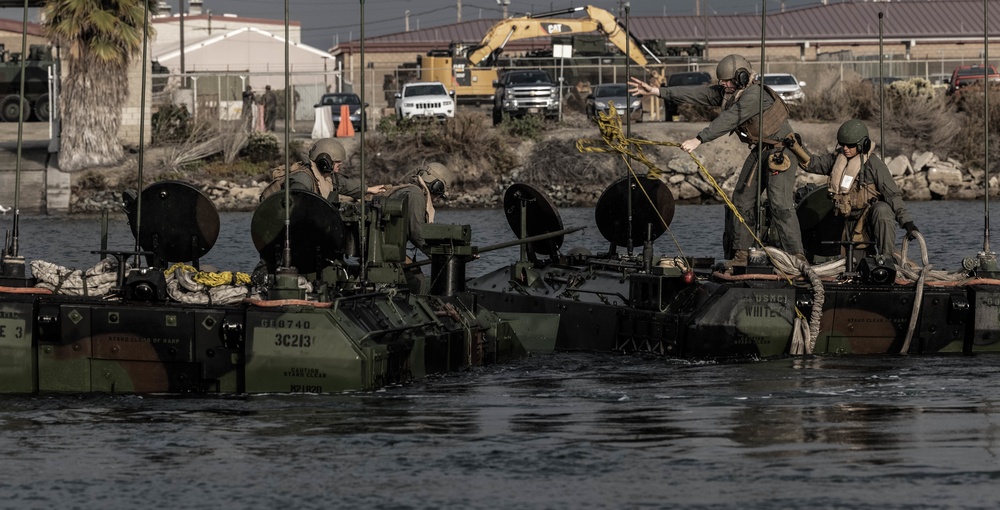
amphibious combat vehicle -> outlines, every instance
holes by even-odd
[[[484,307],[503,312],[547,312],[561,315],[556,349],[643,352],[686,358],[723,359],[757,359],[792,354],[971,353],[1000,351],[1000,280],[996,280],[996,255],[988,252],[966,260],[963,272],[948,275],[904,263],[901,267],[882,257],[864,257],[856,264],[846,265],[847,257],[809,267],[776,250],[758,251],[746,269],[733,275],[711,259],[653,257],[651,243],[666,230],[675,212],[671,193],[659,179],[620,179],[605,190],[594,210],[599,231],[611,246],[606,254],[593,254],[581,249],[562,250],[563,236],[526,244],[519,261],[469,281],[468,287]],[[558,212],[543,193],[526,184],[514,184],[504,195],[504,212],[515,233],[522,238],[563,229]],[[803,229],[810,228],[806,246],[820,252],[826,244],[816,237],[816,227],[828,221],[829,201],[821,190],[804,199],[798,211]],[[637,255],[621,252],[625,246],[643,247]]]
[[[127,194],[123,201],[138,248],[124,251],[97,250],[107,259],[87,272],[69,270],[34,260],[28,277],[25,259],[16,256],[17,223],[5,246],[0,292],[0,393],[158,392],[253,393],[263,392],[322,393],[354,389],[371,389],[433,373],[504,361],[530,352],[550,349],[555,337],[556,318],[525,314],[508,320],[480,306],[461,287],[465,275],[454,261],[472,252],[470,228],[462,225],[433,225],[426,236],[433,245],[432,295],[408,291],[403,267],[407,229],[406,204],[398,200],[372,201],[369,215],[358,216],[356,206],[343,206],[344,214],[316,194],[298,191],[275,194],[261,203],[254,215],[251,235],[262,261],[255,275],[198,271],[199,261],[213,246],[219,234],[220,217],[209,199],[196,188],[182,182],[166,181],[147,186],[140,194]]]

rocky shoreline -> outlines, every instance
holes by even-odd
[[[481,185],[459,182],[439,208],[493,208],[501,206],[504,190],[513,182],[527,182],[545,191],[557,207],[591,207],[595,204],[609,182],[554,182],[536,170],[532,175],[543,175],[534,179],[523,179],[525,165],[551,155],[538,154],[543,145],[551,152],[552,145],[525,141],[519,149],[522,166],[501,171],[492,183]],[[983,198],[985,192],[984,173],[952,159],[943,159],[930,152],[915,152],[909,155],[886,156],[886,163],[907,201],[942,200],[973,200]],[[696,162],[678,149],[658,147],[653,159],[664,171],[664,179],[679,204],[720,203],[721,199],[701,173]],[[727,194],[731,194],[747,149],[732,136],[702,146],[695,154]],[[241,182],[192,178],[192,183],[202,189],[220,211],[251,211],[257,206],[260,190],[268,184],[264,179]],[[589,167],[604,166],[606,175],[619,175],[620,160],[616,156],[579,154],[572,147],[576,139],[594,137],[594,128],[558,129],[547,135],[546,140],[558,139],[565,143],[562,155]],[[70,206],[73,213],[96,213],[108,208],[117,210],[122,192],[108,189],[82,193],[73,192]],[[634,126],[639,135],[651,140],[682,140],[697,132],[702,124],[686,123],[653,123]],[[836,126],[804,124],[799,130],[811,151],[832,150],[832,146],[824,146],[817,140],[835,140]],[[827,184],[827,177],[797,170],[796,187]],[[1000,181],[997,176],[990,176],[991,197],[1000,194]],[[348,151],[352,152],[356,144],[347,139]],[[584,158],[601,158],[584,162]],[[644,169],[636,168],[642,174]]]

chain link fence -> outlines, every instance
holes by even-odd
[[[395,95],[404,83],[428,79],[431,70],[414,66],[411,61],[393,63],[371,63],[364,71],[365,91],[361,92],[362,70],[340,70],[324,72],[292,72],[290,80],[294,122],[303,128],[312,127],[322,94],[336,92],[355,92],[368,106],[368,118],[371,126],[377,125],[382,118],[393,116]],[[248,83],[259,95],[267,84],[271,84],[278,98],[280,120],[285,118],[284,72],[248,73],[204,73],[153,75],[154,104],[184,104],[197,119],[221,122],[239,120],[243,110],[242,93]],[[675,61],[647,69],[634,65],[627,70],[620,57],[570,58],[562,62],[549,58],[521,58],[505,69],[520,68],[535,68],[544,70],[562,84],[565,108],[582,110],[585,97],[592,87],[604,83],[618,83],[626,81],[627,72],[646,81],[652,79],[652,69],[661,70],[665,76],[679,72],[704,71],[714,76],[716,62]],[[821,61],[783,61],[767,62],[760,71],[764,73],[789,73],[807,84],[804,89],[806,95],[823,93],[843,84],[878,77],[879,64],[877,57],[839,60],[839,54],[825,54]],[[918,77],[926,79],[943,88],[955,67],[982,63],[981,59],[965,58],[943,58],[935,60],[908,60],[900,58],[887,58],[883,63],[883,76],[905,79]]]

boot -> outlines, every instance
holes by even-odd
[[[735,266],[745,267],[747,265],[748,261],[749,254],[747,250],[736,250],[733,257],[726,265],[727,270]]]

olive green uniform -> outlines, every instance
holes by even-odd
[[[360,200],[362,196],[360,180],[355,178],[346,177],[337,173],[330,174],[333,181],[333,191],[325,198],[331,203],[335,204],[339,203],[339,194]],[[290,184],[289,185],[291,190],[303,190],[318,193],[315,181],[311,171],[293,171],[289,177]]]
[[[733,192],[732,201],[738,212],[747,221],[747,227],[742,226],[732,212],[727,210],[724,246],[729,258],[737,250],[747,250],[753,243],[751,232],[758,222],[756,203],[758,186],[754,176],[759,174],[763,180],[761,189],[766,189],[771,220],[776,228],[782,248],[790,254],[804,253],[800,229],[794,203],[795,170],[798,165],[797,157],[789,150],[782,151],[790,163],[788,170],[773,173],[767,168],[766,159],[774,141],[781,140],[793,132],[790,124],[786,120],[775,133],[764,133],[765,164],[759,164],[756,144],[740,131],[740,126],[747,122],[758,122],[762,86],[752,82],[733,103],[726,108],[705,128],[696,136],[703,144],[736,131],[742,141],[750,146],[751,150],[743,165]],[[660,87],[659,91],[662,98],[667,101],[700,105],[722,107],[725,96],[724,88],[720,85],[710,87],[692,86]],[[774,99],[768,94],[763,94],[763,109],[767,111],[774,103]]]
[[[853,185],[860,186],[874,185],[880,196],[868,206],[870,210],[865,225],[869,238],[874,240],[879,253],[885,255],[893,254],[896,241],[896,223],[901,227],[914,221],[905,206],[901,193],[885,163],[877,157],[871,155],[864,163]],[[834,153],[812,157],[806,170],[812,174],[831,175],[838,154]],[[853,225],[862,215],[864,209],[853,209],[848,219],[847,231],[853,230]]]
[[[415,184],[411,184],[400,187],[391,192],[389,196],[400,198],[404,196],[408,196],[408,221],[409,225],[408,238],[411,243],[424,254],[429,256],[429,251],[426,243],[421,233],[422,226],[428,223],[427,212],[427,199],[424,190],[419,186]]]

